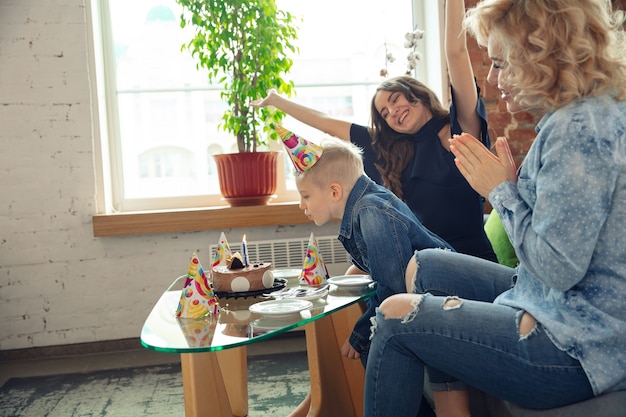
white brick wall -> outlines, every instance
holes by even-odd
[[[106,238],[93,238],[91,218],[95,211],[96,175],[93,159],[92,116],[87,34],[85,15],[85,0],[1,0],[0,8],[0,350],[67,344],[138,337],[144,320],[160,294],[174,278],[185,273],[191,253],[196,251],[203,262],[209,263],[209,245],[218,241],[221,230],[205,232]],[[225,230],[228,236],[241,236],[246,232],[248,241],[302,237],[310,234],[331,235],[336,233],[336,223],[320,228],[309,225],[267,227],[244,230]]]

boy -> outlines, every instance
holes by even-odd
[[[334,218],[341,219],[338,238],[351,257],[355,267],[369,274],[377,284],[375,295],[367,301],[367,309],[357,322],[351,335],[342,348],[343,355],[353,359],[360,358],[365,367],[369,348],[370,318],[374,316],[376,307],[386,298],[393,294],[406,292],[405,269],[415,250],[427,248],[443,248],[453,250],[445,241],[425,228],[417,219],[408,206],[387,189],[377,184],[364,174],[361,150],[349,142],[326,136],[322,141],[321,148],[293,135],[288,140],[300,139],[300,143],[295,153],[291,150],[286,139],[284,143],[297,169],[296,184],[300,197],[300,207],[308,218],[319,226]],[[303,155],[310,159],[310,163],[303,168]]]

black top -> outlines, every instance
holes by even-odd
[[[413,137],[415,148],[413,160],[405,169],[401,178],[405,201],[424,226],[444,239],[458,252],[472,255],[497,262],[496,256],[486,235],[483,227],[484,199],[472,189],[455,165],[453,154],[443,147],[437,134],[449,121],[452,134],[462,133],[456,114],[453,99],[450,109],[450,121],[433,119],[429,120]],[[365,170],[368,176],[377,183],[382,184],[382,177],[374,165],[377,153],[371,146],[371,138],[366,127],[353,124],[350,133],[352,142],[363,149]],[[490,147],[485,108],[480,96],[476,110],[481,120],[481,140],[485,146]]]

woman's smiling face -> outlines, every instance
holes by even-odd
[[[390,128],[399,133],[413,134],[420,130],[423,125],[433,116],[420,101],[414,102],[409,101],[402,92],[379,90],[374,100],[374,104],[381,117],[383,118]]]
[[[505,60],[503,59],[501,49],[491,36],[488,42],[488,54],[492,62],[487,78],[487,81],[492,84],[496,84],[501,93],[501,99],[506,103],[508,112],[514,113],[525,110],[516,102],[516,96],[519,90],[511,86],[507,82],[507,76],[510,69]]]

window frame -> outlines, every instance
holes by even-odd
[[[90,27],[89,40],[91,46],[90,67],[93,96],[94,160],[96,175],[96,213],[100,216],[115,214],[133,214],[156,211],[196,211],[203,207],[211,209],[227,207],[219,196],[204,198],[202,203],[198,203],[198,196],[149,199],[142,200],[154,203],[159,209],[146,209],[145,205],[135,206],[128,200],[122,207],[117,201],[123,201],[123,185],[121,161],[114,157],[119,153],[119,140],[110,139],[114,134],[119,137],[120,127],[117,107],[115,69],[105,57],[105,52],[113,50],[111,31],[104,30],[104,26],[111,27],[108,0],[91,0],[87,5],[87,14]],[[443,0],[432,1],[410,0],[412,4],[414,25],[438,36],[425,36],[426,41],[418,45],[418,49],[424,58],[418,62],[416,72],[420,78],[436,92],[445,104],[448,100],[448,85],[445,58],[442,53],[443,43]],[[286,190],[286,181],[279,181],[278,198],[271,201],[270,205],[294,205],[298,199],[297,192]],[[285,172],[282,151],[278,174],[280,178],[284,178]],[[328,85],[317,84],[315,85],[298,85],[297,88],[319,87]],[[271,143],[270,148],[274,150],[281,150],[280,143]],[[435,14],[439,19],[425,19]],[[217,86],[213,90],[220,91]]]

